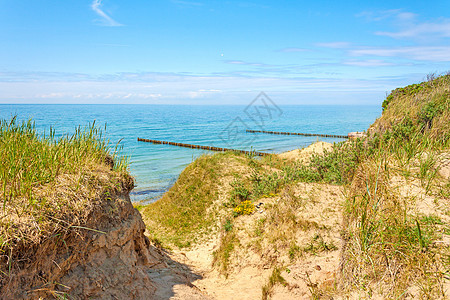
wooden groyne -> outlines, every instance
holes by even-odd
[[[270,153],[267,153],[254,151],[238,150],[234,149],[217,147],[188,144],[182,143],[178,143],[166,141],[147,139],[138,138],[137,140],[143,142],[147,142],[155,144],[164,144],[187,148],[198,149],[213,151],[217,151],[221,152],[228,151],[233,151],[252,155],[263,156],[270,155]]]
[[[321,134],[301,133],[284,132],[270,131],[249,130],[248,130],[246,130],[246,132],[253,133],[264,133],[269,134],[288,135],[292,135],[311,136],[325,137],[332,138],[348,138],[348,136],[344,135],[337,135]]]

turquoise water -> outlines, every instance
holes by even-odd
[[[179,106],[157,105],[25,105],[5,104],[0,106],[0,118],[8,119],[14,114],[20,119],[34,118],[38,132],[48,131],[51,126],[58,135],[73,133],[78,125],[87,126],[95,120],[100,127],[106,126],[106,136],[114,146],[119,140],[125,155],[129,156],[131,163],[130,170],[136,181],[136,186],[131,195],[133,201],[153,201],[162,195],[174,182],[184,168],[197,157],[206,151],[178,147],[167,145],[157,145],[137,141],[138,137],[152,139],[194,144],[277,153],[307,146],[316,141],[337,142],[341,139],[245,133],[245,129],[345,135],[349,132],[366,130],[381,114],[381,108],[377,106],[272,106],[254,104],[250,107],[242,106]]]

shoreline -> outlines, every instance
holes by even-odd
[[[297,160],[302,160],[307,158],[313,154],[323,154],[324,150],[331,151],[333,144],[328,142],[320,141],[315,141],[307,146],[300,148],[285,151],[278,153],[274,153],[271,155],[276,155],[282,158],[285,158]],[[171,184],[161,189],[147,189],[134,192],[133,189],[130,193],[130,197],[133,204],[134,205],[144,206],[155,202],[162,198],[173,186],[177,180],[179,175],[173,180]],[[151,198],[137,199],[132,199],[137,195],[143,195],[152,193],[154,192],[158,194]],[[188,167],[189,163],[180,173],[184,171]],[[214,154],[214,152],[211,153]]]

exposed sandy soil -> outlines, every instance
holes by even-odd
[[[26,260],[16,266],[11,276],[0,283],[0,299],[49,299],[70,297],[70,299],[136,299],[152,298],[156,289],[147,272],[164,260],[144,235],[145,226],[139,213],[132,205],[128,195],[129,189],[111,195],[108,200],[100,201],[89,214],[86,224],[77,232],[68,234],[63,241],[56,238],[48,238],[31,250]]]
[[[307,163],[312,154],[323,154],[325,150],[326,151],[331,151],[333,145],[329,143],[323,142],[317,142],[307,147],[302,149],[298,149],[286,152],[279,154],[279,157],[286,159],[289,159],[299,161],[306,163]]]
[[[222,232],[218,231],[210,236],[209,240],[185,250],[174,250],[169,253],[162,252],[165,263],[156,268],[151,275],[156,291],[157,299],[263,299],[263,287],[267,285],[276,266],[285,282],[275,284],[267,294],[269,299],[311,299],[318,296],[325,299],[358,299],[365,296],[356,292],[340,296],[337,290],[340,257],[343,244],[340,234],[342,227],[342,212],[344,200],[344,189],[340,186],[302,182],[292,185],[275,196],[258,199],[262,204],[254,214],[242,216],[234,219],[234,231],[239,242],[235,247],[230,258],[228,277],[220,273],[218,267],[213,265],[213,253],[219,249]],[[450,220],[450,199],[442,199],[436,203],[434,196],[426,193],[423,184],[417,179],[406,180],[401,176],[393,176],[389,182],[392,191],[407,199],[415,199],[411,209],[418,215],[436,215],[448,224]],[[331,144],[319,142],[304,149],[296,150],[280,154],[282,158],[307,162],[313,153],[319,154],[331,149]],[[222,177],[217,202],[217,206],[227,199],[233,175]],[[448,154],[444,153],[440,157],[437,172],[442,179],[447,180],[450,167]],[[222,167],[247,175],[251,170],[245,165],[236,164]],[[289,246],[293,241],[300,251],[293,259],[289,254]],[[444,239],[438,242],[445,246],[450,245],[449,235],[444,235]],[[444,289],[450,291],[450,279],[444,282]],[[329,250],[320,249],[321,243],[330,246]],[[374,293],[371,299],[384,299],[379,295]],[[411,288],[410,295],[417,294]],[[269,220],[277,220],[276,224]],[[293,224],[290,219],[296,219]]]
[[[281,275],[286,281],[285,285],[276,284],[270,293],[270,299],[302,299],[311,297],[315,290],[334,290],[335,278],[339,265],[341,211],[343,200],[343,194],[341,187],[332,185],[297,183],[287,191],[273,197],[260,199],[261,207],[253,215],[236,217],[234,228],[239,241],[230,259],[230,270],[227,278],[220,273],[217,267],[213,267],[213,253],[218,249],[220,242],[220,234],[212,234],[210,240],[186,250],[174,250],[165,254],[170,263],[154,272],[152,279],[157,289],[158,299],[261,299],[263,286],[267,284],[275,266],[282,266]],[[299,249],[307,249],[319,235],[327,245],[334,245],[330,251],[317,250],[305,251],[293,260],[288,257],[289,245],[284,242],[284,237],[294,241]],[[320,142],[303,149],[280,154],[280,157],[297,160],[302,159],[306,161],[313,153],[322,153],[326,149],[331,149],[331,144]],[[268,222],[260,229],[264,232],[259,236],[255,235],[255,227],[261,219],[279,218],[275,214],[285,214],[290,211],[300,225],[292,227],[288,220],[282,224],[275,224]],[[218,202],[224,201],[229,190],[228,186],[233,176],[222,178]],[[244,174],[248,171],[245,166],[228,166]],[[293,207],[287,205],[294,202],[298,204]],[[261,245],[259,249],[256,245]]]
[[[262,299],[262,288],[267,282],[273,268],[268,258],[273,257],[285,266],[281,273],[286,282],[286,286],[277,285],[274,290],[271,299],[301,299],[310,297],[312,288],[333,289],[335,276],[339,265],[339,257],[340,239],[339,235],[342,198],[340,187],[324,185],[299,183],[294,189],[295,193],[303,196],[306,203],[296,214],[304,220],[315,222],[324,228],[301,231],[295,232],[295,239],[300,247],[307,247],[315,235],[320,234],[337,246],[333,251],[329,251],[306,254],[292,263],[287,256],[276,257],[275,253],[268,251],[262,255],[252,249],[254,238],[251,233],[253,224],[262,217],[267,216],[267,211],[258,212],[250,216],[243,216],[235,226],[240,228],[239,235],[240,244],[233,257],[233,268],[227,279],[212,267],[213,253],[218,247],[219,239],[215,237],[207,243],[196,246],[186,251],[174,251],[168,256],[174,261],[181,263],[181,265],[173,264],[174,271],[183,274],[186,270],[179,266],[185,265],[189,267],[189,272],[196,274],[191,282],[197,289],[192,296],[185,293],[193,291],[175,284],[168,284],[178,288],[173,291],[167,288],[166,295],[174,293],[171,299],[183,299],[183,297],[199,297],[199,289],[203,298],[197,299]],[[262,199],[267,207],[270,203],[275,206],[280,197]],[[164,281],[171,280],[170,276],[165,275]],[[265,230],[278,230],[275,228],[268,228]],[[269,245],[264,248],[269,251]],[[156,286],[158,281],[154,278]]]
[[[448,181],[450,181],[450,152],[444,152],[439,155],[439,165],[438,172],[441,177],[442,175],[442,178]]]

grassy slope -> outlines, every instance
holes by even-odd
[[[233,165],[238,165],[247,158],[242,154],[226,152],[213,155],[206,155],[199,158],[192,163],[180,174],[179,178],[175,184],[161,199],[156,202],[143,207],[138,207],[142,214],[151,238],[157,243],[161,243],[168,247],[174,246],[181,247],[186,247],[197,242],[201,239],[204,234],[212,232],[216,224],[219,217],[219,210],[222,204],[217,202],[221,193],[220,188],[221,179],[229,175],[229,167]]]
[[[295,209],[305,209],[305,199],[291,193],[291,188],[301,182],[341,185],[345,191],[344,224],[342,234],[347,244],[342,251],[341,293],[356,291],[366,296],[377,294],[393,298],[411,295],[439,298],[444,297],[444,276],[449,276],[450,255],[448,244],[435,243],[449,234],[450,184],[442,179],[437,171],[442,163],[442,153],[449,152],[450,134],[450,115],[449,102],[450,76],[446,75],[433,80],[393,91],[384,103],[384,114],[371,127],[369,137],[335,145],[332,151],[313,157],[308,165],[271,156],[260,159],[229,153],[202,157],[189,166],[181,175],[174,187],[159,201],[141,209],[151,236],[165,245],[183,247],[201,241],[198,237],[217,233],[212,227],[219,224],[220,245],[214,256],[214,264],[226,275],[229,271],[235,252],[244,245],[242,232],[247,231],[243,214],[252,213],[254,204],[262,200],[271,204],[271,198],[284,203],[266,206],[268,218],[256,219],[252,235],[254,250],[267,258],[267,250],[276,257],[270,263],[276,268],[284,266],[278,264],[278,258],[286,256],[295,260],[312,249],[296,244],[299,235],[312,229],[324,236],[329,229],[303,218]],[[333,247],[320,237],[311,242],[313,251],[327,251]],[[273,279],[263,292],[268,296],[274,284]],[[279,236],[273,231],[274,227],[284,228]],[[334,188],[324,188],[332,193]],[[316,295],[322,294],[318,289]]]
[[[433,80],[393,91],[384,103],[385,109],[382,116],[370,128],[371,136],[367,139],[372,141],[372,146],[366,149],[373,154],[368,156],[359,164],[352,182],[349,186],[346,206],[344,211],[347,245],[344,252],[343,285],[348,288],[355,288],[369,296],[375,293],[394,298],[407,297],[413,295],[425,298],[444,298],[444,283],[450,267],[450,250],[448,244],[437,242],[450,234],[449,225],[450,185],[447,179],[440,177],[438,170],[443,164],[443,157],[450,149],[450,76],[446,75]]]
[[[56,139],[51,132],[47,137],[38,135],[31,121],[20,123],[14,118],[8,121],[4,120],[0,121],[0,236],[0,277],[9,276],[9,272],[28,259],[24,255],[45,240],[55,238],[63,241],[65,235],[80,229],[92,209],[101,199],[122,188],[122,182],[132,180],[127,171],[127,165],[125,159],[119,159],[115,165],[109,153],[107,143],[101,139],[101,134],[94,126],[85,130],[78,129],[74,135]]]

